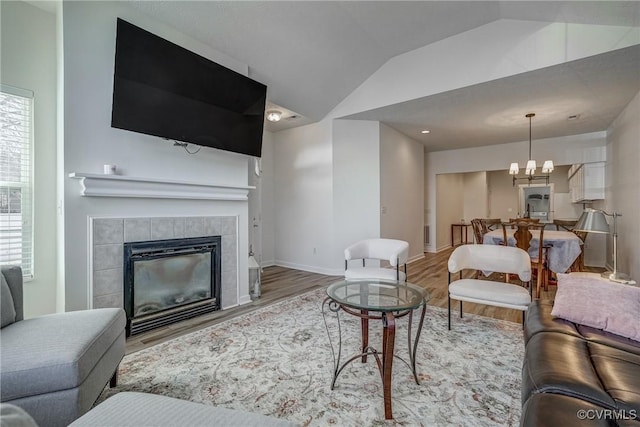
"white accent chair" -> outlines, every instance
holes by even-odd
[[[458,300],[460,304],[460,317],[462,317],[462,301],[514,309],[523,311],[522,321],[524,327],[525,314],[531,301],[531,285],[528,292],[524,287],[514,284],[478,279],[462,279],[462,271],[466,269],[479,270],[485,272],[496,272],[517,274],[522,282],[531,282],[531,261],[527,252],[515,247],[496,245],[464,245],[456,248],[450,256],[448,263],[448,329],[451,330],[451,299]],[[451,281],[451,273],[460,273],[459,280]]]
[[[345,279],[349,280],[368,279],[377,279],[401,281],[406,281],[407,273],[406,264],[408,259],[409,247],[408,242],[399,240],[375,238],[363,240],[351,245],[344,250],[345,260]],[[396,269],[385,268],[379,266],[379,261],[387,261]],[[367,265],[366,260],[377,260],[376,266]],[[353,265],[355,260],[361,260],[363,265],[359,266]],[[400,265],[404,265],[403,271],[400,271]]]

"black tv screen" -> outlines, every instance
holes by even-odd
[[[112,127],[259,157],[261,153],[266,93],[266,86],[127,22],[118,18],[117,27],[112,114]]]

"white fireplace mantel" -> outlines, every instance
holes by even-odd
[[[169,199],[194,199],[240,201],[247,200],[249,190],[256,188],[252,186],[233,186],[181,181],[177,181],[154,178],[145,178],[117,175],[107,175],[73,172],[68,177],[78,180],[81,187],[80,192],[81,196],[98,197],[158,198]]]

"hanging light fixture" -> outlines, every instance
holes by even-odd
[[[535,180],[544,179],[548,185],[549,179],[549,174],[554,170],[553,160],[546,160],[542,165],[542,173],[546,175],[536,176],[535,173],[537,166],[536,161],[532,159],[531,150],[532,152],[532,119],[535,115],[535,113],[529,113],[524,116],[529,119],[529,156],[525,168],[525,177],[517,177],[519,170],[519,166],[517,162],[510,163],[509,173],[512,177],[513,181],[513,186],[515,186],[517,180],[526,180],[530,183]]]

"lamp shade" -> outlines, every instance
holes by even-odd
[[[546,160],[543,165],[542,169],[542,173],[551,173],[554,169],[553,161],[549,160]]]
[[[528,160],[527,164],[526,165],[526,172],[525,170],[526,175],[534,175],[535,173],[536,165],[536,161],[534,160]]]
[[[519,172],[519,167],[518,163],[514,163],[516,162],[512,163],[511,162],[509,173],[511,175],[517,175]]]
[[[593,209],[586,209],[581,216],[576,224],[573,229],[575,231],[581,231],[597,233],[609,233],[609,226],[606,220],[605,214],[601,211]]]

